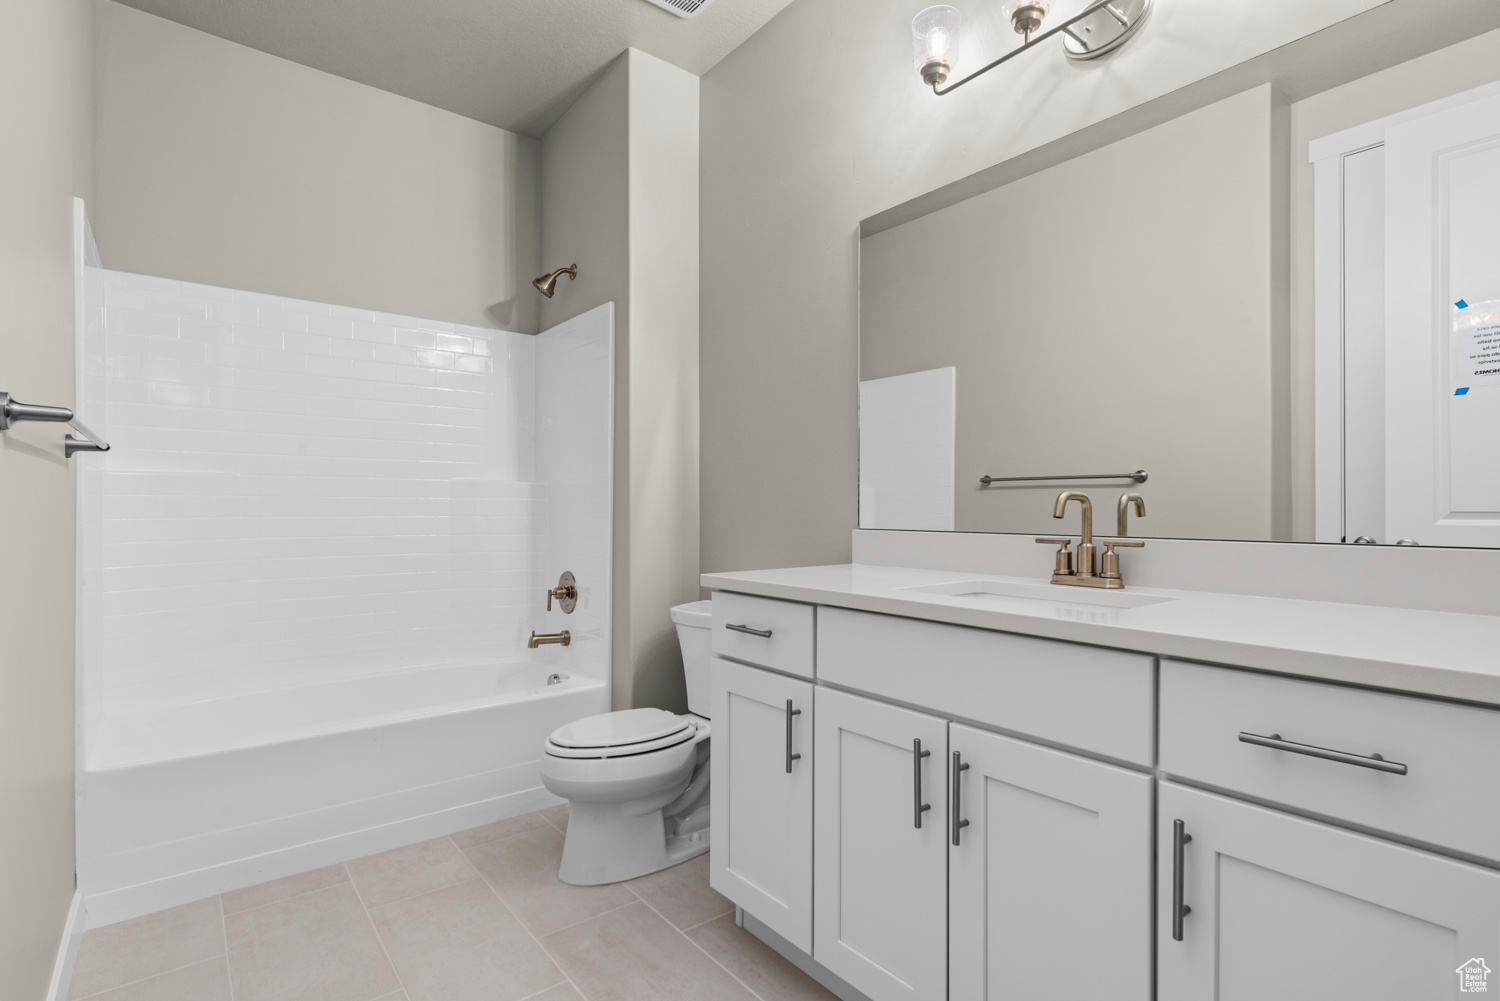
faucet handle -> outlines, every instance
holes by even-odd
[[[1099,543],[1105,547],[1105,552],[1102,558],[1102,569],[1100,574],[1101,578],[1116,579],[1121,579],[1118,555],[1115,551],[1116,547],[1142,548],[1146,545],[1143,541],[1115,540],[1105,540],[1101,539]]]
[[[1056,554],[1054,575],[1060,575],[1069,576],[1074,574],[1072,559],[1072,554],[1069,549],[1072,540],[1065,538],[1038,538],[1034,541],[1040,544],[1055,544],[1061,547]]]

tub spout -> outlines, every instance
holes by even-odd
[[[571,637],[569,630],[564,630],[558,633],[547,633],[539,634],[532,630],[527,646],[530,649],[535,649],[546,644],[557,644],[566,646],[570,644]]]

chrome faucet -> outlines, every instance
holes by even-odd
[[[532,630],[527,646],[530,649],[536,649],[543,645],[554,644],[569,646],[571,639],[570,633],[567,629],[557,633],[547,633],[539,634]]]
[[[1076,571],[1071,567],[1071,556],[1068,552],[1069,539],[1039,538],[1035,542],[1060,545],[1052,578],[1054,584],[1118,589],[1124,587],[1115,547],[1143,547],[1145,543],[1138,541],[1104,541],[1103,571],[1097,569],[1096,558],[1097,548],[1093,542],[1091,501],[1086,495],[1076,492],[1063,492],[1057,497],[1054,507],[1053,518],[1063,519],[1067,502],[1079,500],[1082,511],[1081,535]],[[1121,500],[1121,518],[1123,523],[1125,500]]]
[[[1058,519],[1064,518],[1066,505],[1073,500],[1080,502],[1082,512],[1081,537],[1078,553],[1076,577],[1096,577],[1096,565],[1095,560],[1096,548],[1093,542],[1092,523],[1092,506],[1090,498],[1082,493],[1066,491],[1059,494],[1054,505],[1053,518]]]
[[[1140,494],[1124,493],[1119,498],[1117,504],[1117,535],[1122,538],[1128,536],[1128,517],[1129,509],[1133,504],[1137,518],[1144,517],[1146,513],[1144,499]]]

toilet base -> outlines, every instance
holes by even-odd
[[[709,851],[710,839],[707,827],[687,834],[667,836],[666,819],[660,809],[643,816],[629,816],[621,810],[631,804],[611,803],[588,803],[573,801],[558,878],[566,883],[585,886],[619,882],[665,869]]]

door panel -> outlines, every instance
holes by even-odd
[[[1149,776],[955,724],[950,727],[950,770],[954,759],[969,766],[958,774],[958,818],[969,821],[950,850],[950,981],[952,1001],[1056,997],[1060,973],[1087,956],[1087,966],[1108,971],[1108,996],[1126,1001],[1148,1001],[1151,989],[1152,792]]]
[[[1500,546],[1500,183],[1500,98],[1487,98],[1390,128],[1386,134],[1387,541],[1410,537],[1423,544]]]
[[[714,843],[710,861],[712,886],[803,951],[812,952],[812,895],[813,685],[774,673],[715,658],[712,669],[713,726],[711,758],[711,823]],[[799,713],[790,717],[793,753],[802,757],[787,762],[788,700]]]
[[[1385,148],[1377,147],[1342,157],[1344,205],[1343,210],[1343,419],[1344,513],[1340,538],[1320,541],[1349,541],[1365,536],[1380,542],[1395,542],[1385,537],[1385,341],[1384,252]]]
[[[1495,955],[1500,944],[1500,874],[1343,830],[1163,782],[1160,790],[1158,836],[1158,971],[1160,1001],[1260,1001],[1270,997],[1282,1001],[1405,1001],[1459,997],[1457,968],[1472,958]],[[1174,877],[1173,822],[1180,818],[1192,840],[1183,847],[1184,902],[1192,909],[1184,918],[1182,941],[1172,938],[1172,906]]]
[[[943,1001],[947,990],[946,724],[943,720],[823,688],[817,689],[817,797],[815,835],[816,913],[813,957],[875,1001]],[[921,777],[921,802],[930,805],[917,819],[915,794],[917,768]],[[913,742],[919,739],[928,756],[917,759]]]

